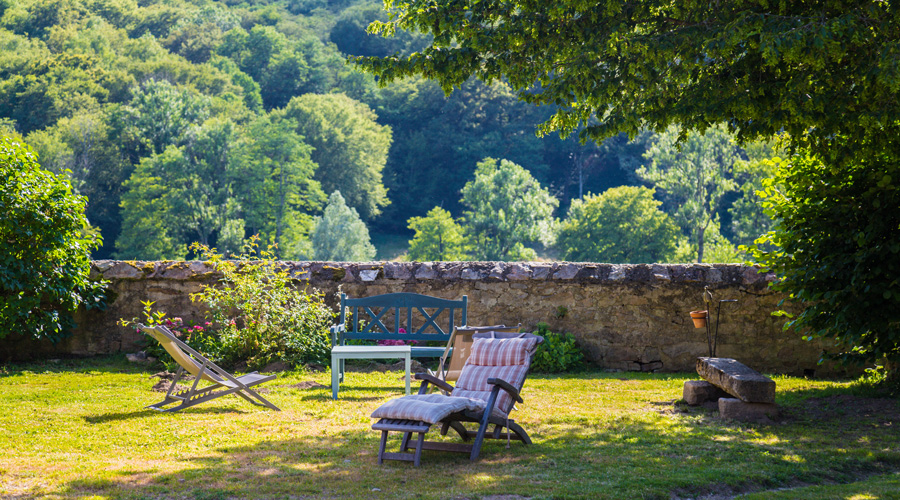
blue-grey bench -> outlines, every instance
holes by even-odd
[[[332,384],[333,398],[337,399],[339,383],[343,381],[345,359],[359,358],[368,359],[403,358],[406,362],[406,394],[410,393],[410,358],[415,357],[442,357],[454,328],[466,325],[467,317],[467,295],[460,300],[453,300],[412,293],[393,293],[360,298],[350,298],[342,292],[341,298],[339,322],[331,328],[332,344]],[[407,345],[347,345],[347,340],[405,340]],[[429,342],[441,343],[433,346],[421,345]],[[410,341],[416,341],[417,345],[408,345]]]

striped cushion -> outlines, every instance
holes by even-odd
[[[484,409],[486,402],[482,400],[459,397],[451,397],[440,394],[426,394],[424,395],[413,395],[397,398],[387,402],[378,408],[371,414],[371,418],[379,418],[400,419],[422,421],[432,424],[436,423],[451,414],[462,410],[480,411]]]
[[[537,344],[537,339],[532,338],[514,339],[476,339],[473,345],[471,354],[451,395],[459,397],[487,400],[493,387],[487,383],[488,378],[497,378],[507,382],[518,390],[522,389],[530,364],[530,357]],[[511,411],[514,401],[505,391],[501,390],[494,408],[494,414],[504,417]]]
[[[472,351],[468,360],[469,364],[484,366],[504,366],[529,364],[530,356],[537,343],[537,338],[514,338],[510,339],[492,338],[478,338],[473,344]]]

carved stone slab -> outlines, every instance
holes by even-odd
[[[775,382],[769,378],[731,358],[716,358],[700,357],[696,364],[697,371],[704,379],[744,402],[751,403],[774,403],[776,386]]]

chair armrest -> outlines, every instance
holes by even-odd
[[[516,402],[520,403],[524,402],[519,394],[518,390],[510,384],[502,379],[496,378],[488,378],[487,382],[488,384],[497,386],[501,388],[507,392]]]
[[[331,332],[331,337],[332,347],[338,344],[338,335],[341,333],[346,331],[346,326],[343,324],[334,324],[329,329],[330,334]]]
[[[415,380],[423,380],[423,386],[430,383],[438,388],[442,390],[448,391],[452,391],[454,387],[444,381],[439,379],[431,374],[425,373],[415,373]]]

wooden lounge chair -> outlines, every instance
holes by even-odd
[[[523,402],[519,393],[524,383],[534,351],[543,338],[529,333],[501,333],[487,332],[475,334],[471,353],[454,387],[432,375],[420,373],[415,377],[423,381],[418,394],[394,399],[384,404],[373,412],[371,416],[379,419],[371,428],[382,431],[378,459],[380,465],[385,459],[410,461],[419,466],[423,449],[468,453],[471,461],[477,460],[484,439],[514,439],[529,445],[531,441],[524,429],[508,416],[515,402]],[[440,423],[443,436],[452,428],[466,443],[431,442],[424,439],[431,426]],[[387,437],[390,431],[403,433],[399,452],[386,452]],[[413,453],[407,452],[413,432],[418,434]],[[429,384],[450,394],[427,394]],[[463,422],[474,422],[480,424],[476,430],[467,429]],[[488,432],[489,425],[495,425],[494,431]]]
[[[180,366],[163,401],[147,406],[155,410],[173,412],[199,404],[229,394],[234,394],[256,405],[264,406],[279,411],[281,410],[250,388],[273,379],[276,375],[263,375],[255,372],[235,377],[209,360],[180,340],[165,326],[159,325],[151,327],[139,324],[139,328],[157,340]],[[177,384],[186,371],[195,377],[193,384],[189,390],[176,391]],[[199,383],[201,379],[213,385],[200,388]],[[163,408],[171,403],[181,403],[170,408]]]
[[[458,380],[461,371],[470,354],[474,335],[481,332],[516,333],[520,330],[521,324],[510,328],[505,325],[485,326],[462,326],[454,328],[446,347],[440,359],[438,370],[434,373],[438,378],[446,382]]]

